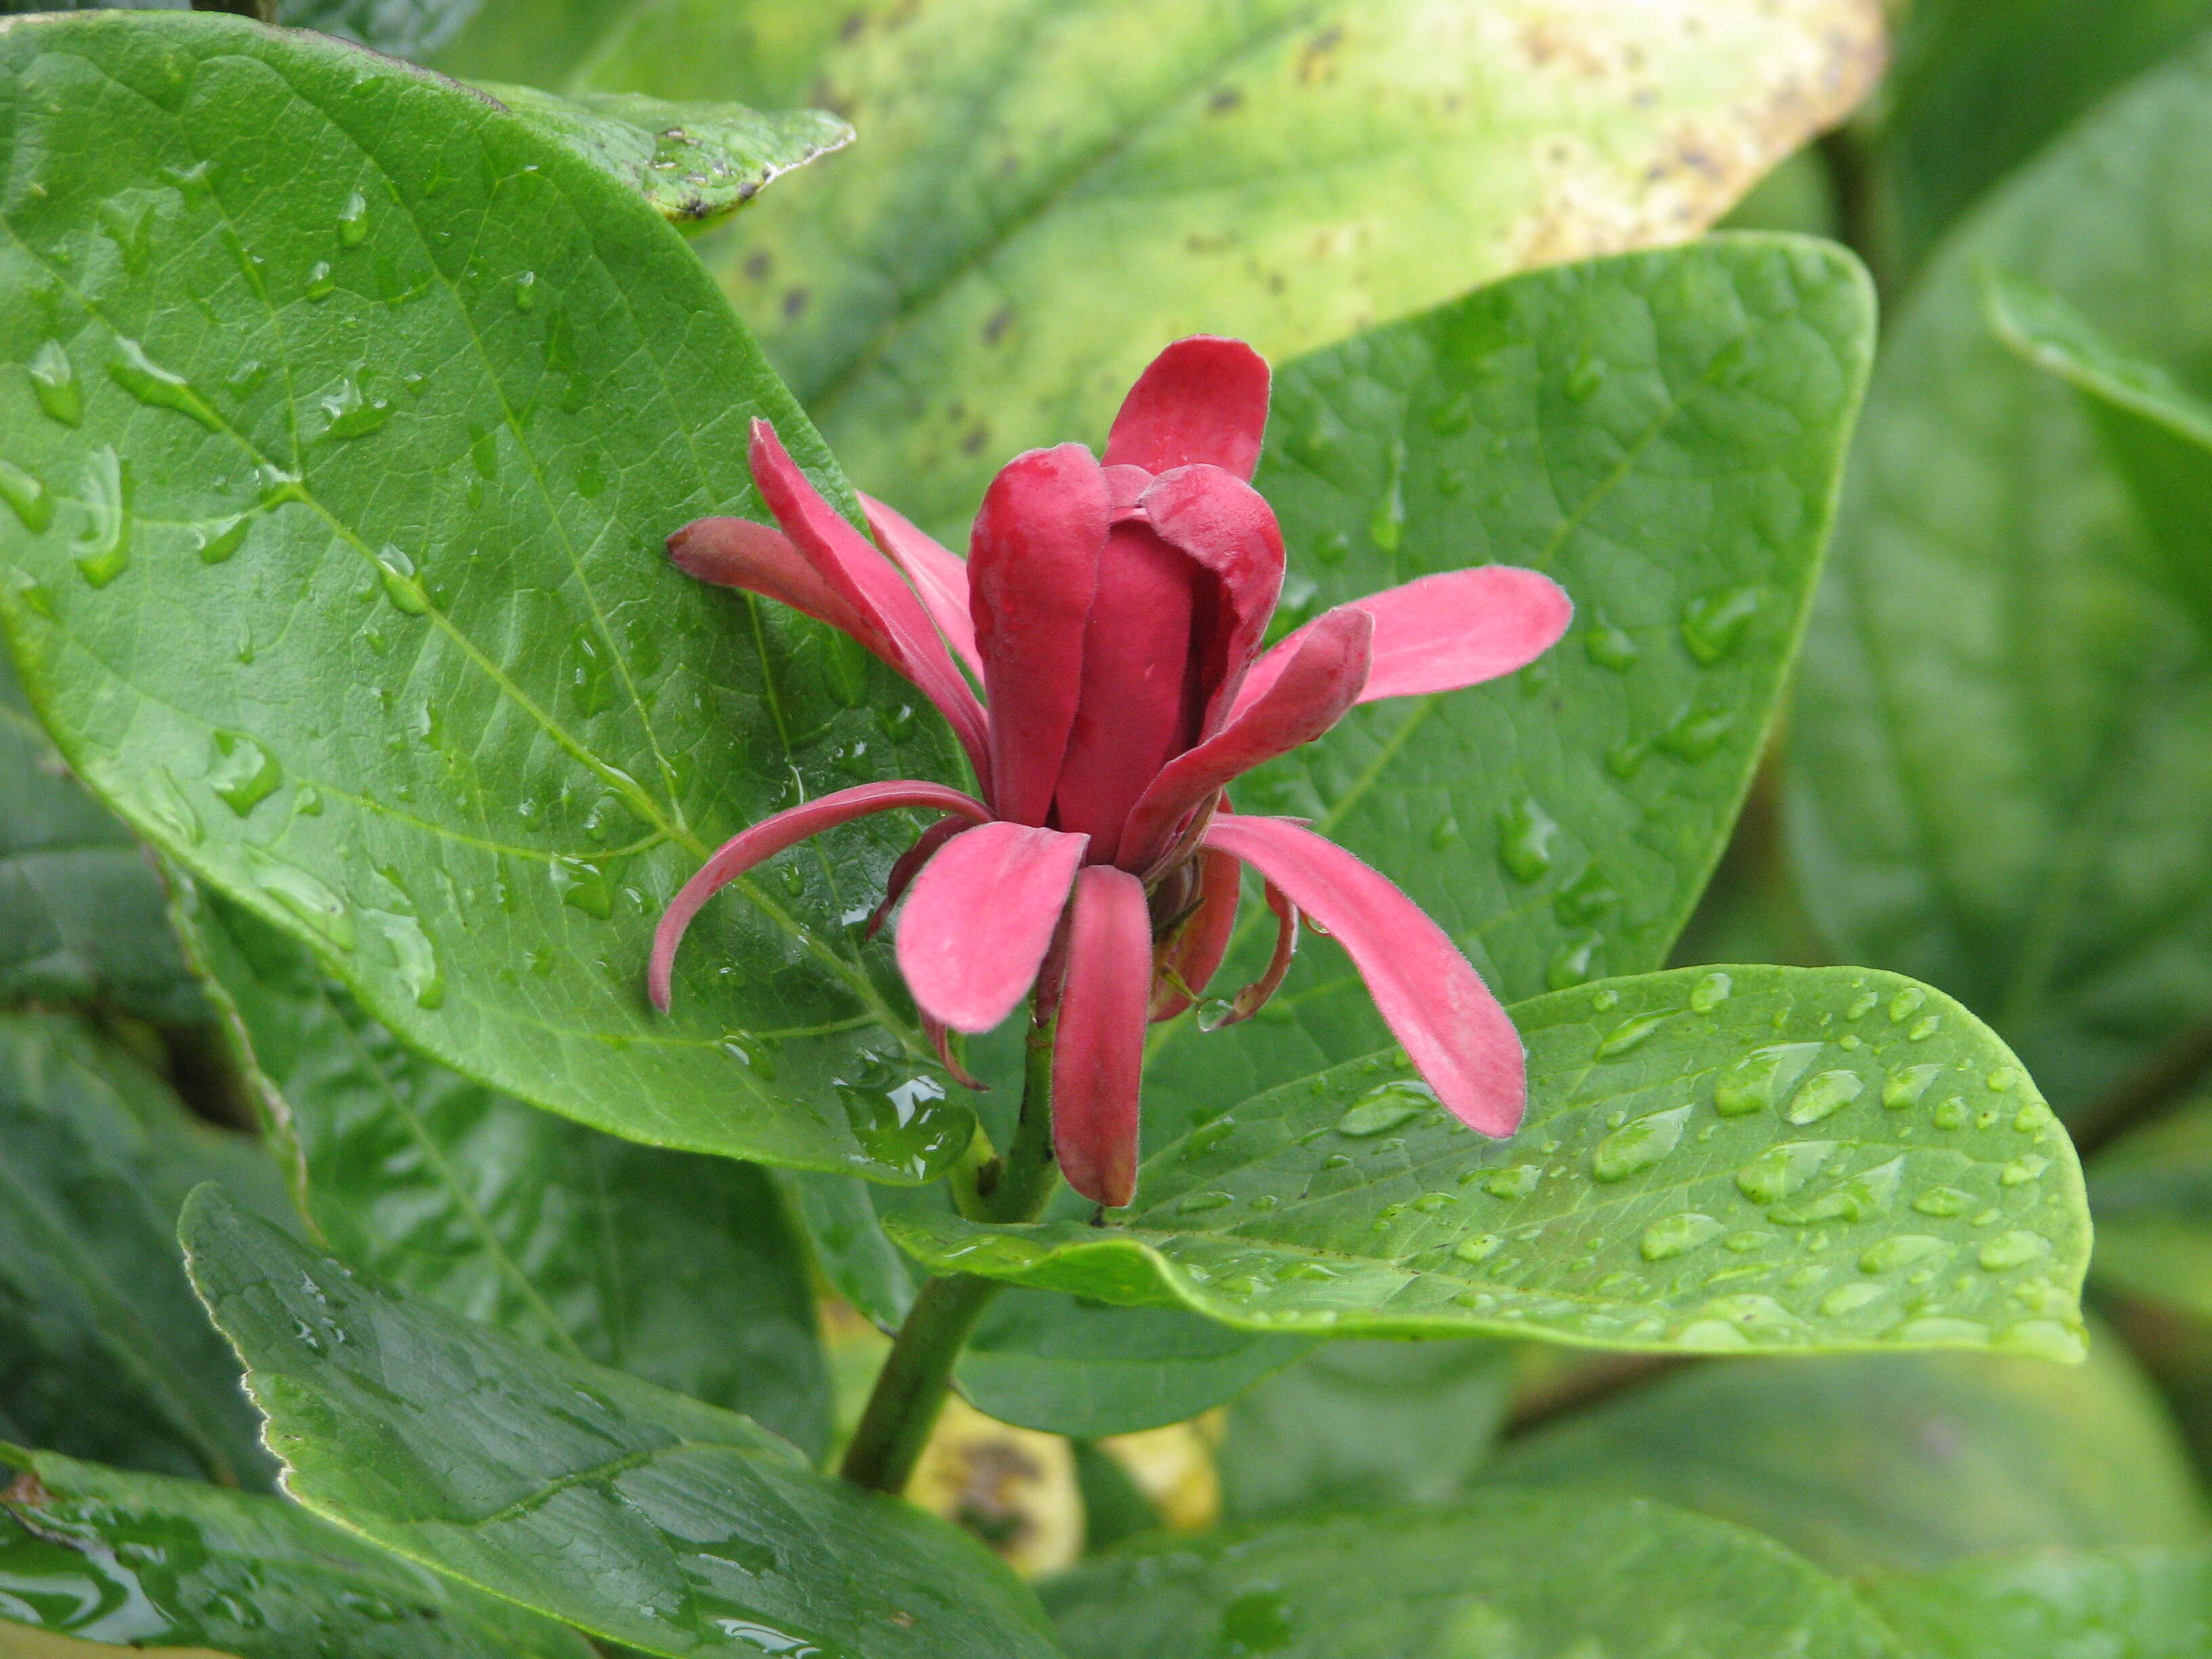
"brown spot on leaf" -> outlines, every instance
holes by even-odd
[[[1296,71],[1300,83],[1310,85],[1326,79],[1333,79],[1335,72],[1334,56],[1343,42],[1344,30],[1334,26],[1322,31],[1309,42],[1300,55]]]
[[[757,282],[764,281],[769,274],[773,263],[771,252],[762,249],[748,256],[742,266],[743,273],[748,279]]]
[[[839,36],[841,41],[849,43],[858,38],[866,26],[866,18],[863,13],[856,10],[848,15],[840,25]]]
[[[794,320],[801,315],[805,309],[809,298],[808,291],[802,288],[794,288],[787,292],[781,303],[781,312],[786,320]]]
[[[984,325],[983,338],[986,343],[995,344],[1014,319],[1013,309],[1009,306],[1003,306],[992,314]]]
[[[1217,113],[1225,112],[1238,107],[1244,100],[1240,89],[1231,87],[1224,87],[1213,93],[1208,102],[1209,111]]]
[[[989,440],[989,428],[988,423],[979,422],[961,441],[960,447],[963,454],[973,456],[980,453]]]

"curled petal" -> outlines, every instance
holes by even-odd
[[[1152,968],[1151,932],[1144,890],[1136,878],[1108,866],[1092,866],[1078,877],[1072,910],[1066,973],[1059,1003],[1053,1069],[1053,1123],[1056,1156],[1069,1185],[1084,1196],[1109,1207],[1126,1206],[1133,1197],[1138,1145],[1139,1106],[1147,998]]]
[[[947,816],[925,830],[894,863],[887,875],[884,896],[867,921],[863,937],[874,939],[913,880],[927,861],[951,836],[971,826],[971,819]]]
[[[1269,370],[1264,359],[1244,342],[1219,337],[1198,336],[1175,342],[1159,354],[1131,388],[1113,424],[1104,458],[1108,466],[1132,465],[1157,474],[1196,462],[1215,466],[1249,481],[1260,453],[1268,406]]]
[[[666,544],[671,561],[686,574],[715,585],[739,588],[774,599],[851,635],[888,662],[895,649],[873,619],[833,589],[787,537],[771,527],[738,518],[718,517],[696,520],[671,535]]]
[[[1275,515],[1264,499],[1240,477],[1216,467],[1203,465],[1182,467],[1157,477],[1139,500],[1146,519],[1162,539],[1182,550],[1215,576],[1223,602],[1213,614],[1194,622],[1192,646],[1204,708],[1199,735],[1209,735],[1223,724],[1247,665],[1256,654],[1279,594],[1285,567],[1284,548]]]
[[[1504,1136],[1517,1127],[1526,1106],[1525,1061],[1521,1042],[1508,1016],[1449,938],[1390,881],[1345,850],[1285,819],[1235,815],[1216,817],[1204,837],[1208,848],[1231,853],[1260,870],[1297,909],[1316,920],[1342,944],[1367,984],[1380,1014],[1443,1103],[1462,1121],[1486,1134]]]
[[[976,1091],[987,1091],[987,1087],[971,1073],[951,1051],[949,1028],[925,1013],[921,1018],[924,1031],[945,1069],[963,1087]]]
[[[1557,583],[1536,571],[1505,566],[1485,566],[1433,574],[1337,608],[1364,611],[1375,619],[1372,666],[1361,702],[1459,690],[1514,672],[1543,653],[1563,635],[1572,617],[1572,604]],[[1303,636],[1321,625],[1334,611],[1283,639],[1252,667],[1237,696],[1239,711],[1264,692],[1294,655]]]
[[[859,498],[878,545],[898,564],[949,646],[980,682],[982,666],[976,651],[966,563],[885,504],[863,493]]]
[[[1183,1012],[1206,989],[1224,956],[1234,929],[1242,892],[1239,861],[1229,854],[1202,850],[1198,855],[1199,889],[1196,904],[1158,946],[1148,1019],[1156,1024]]]
[[[1088,837],[1012,823],[991,822],[955,836],[938,851],[915,880],[898,931],[896,957],[910,990],[926,1016],[966,1033],[987,1031],[1005,1018],[1031,986],[1055,930],[1088,842]]]
[[[1243,988],[1231,1000],[1227,1013],[1213,1024],[1212,1029],[1222,1029],[1252,1017],[1270,1000],[1281,984],[1294,957],[1298,940],[1299,915],[1296,908],[1272,881],[1265,884],[1265,899],[1278,921],[1277,938],[1269,963],[1259,979]]]
[[[1160,856],[1176,825],[1218,790],[1253,768],[1323,735],[1354,704],[1368,677],[1373,623],[1365,613],[1348,607],[1329,613],[1308,629],[1289,662],[1262,694],[1249,702],[1219,732],[1169,762],[1146,788],[1124,827],[1116,862],[1143,872]]]
[[[648,969],[648,989],[653,1004],[665,1013],[670,1006],[672,965],[677,949],[689,924],[714,894],[764,860],[815,834],[866,816],[901,808],[933,810],[976,823],[988,819],[982,803],[945,786],[921,781],[893,781],[856,786],[776,814],[747,829],[720,848],[677,894],[657,926]]]
[[[1000,817],[1030,825],[1045,822],[1076,712],[1081,683],[1083,646],[1108,528],[1108,488],[1097,462],[1082,446],[1071,444],[1019,455],[994,478],[975,521],[968,570],[975,634],[993,715],[990,731],[993,803]]]

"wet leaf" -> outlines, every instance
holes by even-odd
[[[1929,1659],[2015,1659],[2019,1656],[2125,1653],[2137,1659],[2187,1659],[2203,1651],[2212,1631],[2212,1562],[2202,1547],[2075,1554],[2051,1553],[1966,1562],[1927,1577],[1880,1576],[1861,1588],[1887,1624]]]

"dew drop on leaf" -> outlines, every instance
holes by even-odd
[[[88,457],[80,489],[88,520],[72,542],[73,561],[85,580],[95,589],[106,587],[126,570],[130,562],[129,477],[113,447],[102,444]]]
[[[336,280],[331,264],[327,261],[318,261],[310,268],[305,287],[306,296],[311,301],[321,301],[335,290]]]
[[[1716,971],[1702,976],[1690,993],[1689,1006],[1693,1013],[1708,1014],[1732,994],[1733,983],[1730,975]]]
[[[1821,1051],[1818,1042],[1767,1045],[1750,1050],[1723,1073],[1715,1085],[1715,1109],[1723,1117],[1744,1116],[1760,1112],[1773,1104],[1795,1084]]]
[[[393,607],[406,615],[419,616],[428,613],[428,601],[417,580],[413,560],[398,546],[387,544],[374,555],[382,592]]]
[[[1591,1178],[1601,1182],[1618,1182],[1656,1165],[1677,1147],[1692,1108],[1686,1104],[1634,1119],[1603,1139],[1593,1152]]]
[[[2029,1231],[2011,1231],[1988,1240],[1980,1249],[1977,1259],[1979,1266],[1986,1271],[1997,1272],[2023,1266],[2049,1255],[2052,1248],[2047,1237]]]
[[[1552,842],[1559,830],[1559,825],[1533,797],[1523,797],[1520,801],[1504,809],[1499,813],[1500,842],[1499,856],[1509,872],[1522,883],[1534,883],[1549,871],[1553,861]]]
[[[4,461],[0,461],[0,501],[4,501],[27,532],[38,535],[51,526],[54,514],[53,499],[42,481],[33,474]]]
[[[216,731],[212,737],[214,760],[206,779],[210,787],[240,818],[248,816],[258,805],[282,786],[282,768],[267,749],[250,735],[230,731]]]
[[[1832,1141],[1782,1143],[1770,1147],[1738,1171],[1735,1181],[1740,1191],[1755,1204],[1775,1204],[1798,1189],[1824,1166],[1837,1147]]]
[[[338,242],[344,247],[356,247],[365,240],[368,234],[368,203],[363,192],[356,190],[340,210],[337,223]]]
[[[1684,609],[1680,626],[1681,635],[1692,657],[1702,665],[1711,666],[1725,659],[1736,650],[1762,604],[1763,593],[1758,586],[1753,586],[1735,588],[1693,600]]]
[[[1354,1139],[1382,1134],[1434,1109],[1438,1104],[1434,1091],[1418,1080],[1401,1079],[1383,1085],[1364,1094],[1345,1110],[1334,1127],[1339,1134]]]
[[[46,415],[66,426],[76,427],[82,419],[82,393],[66,352],[58,341],[45,342],[32,356],[27,367],[37,400]]]
[[[1646,1228],[1640,1241],[1639,1250],[1644,1261],[1656,1262],[1686,1255],[1707,1243],[1725,1230],[1725,1224],[1711,1216],[1698,1212],[1683,1212],[1662,1218]]]
[[[208,402],[182,377],[154,362],[136,340],[118,337],[115,342],[118,356],[107,365],[111,377],[136,399],[149,406],[171,410],[186,416],[210,431],[222,431],[222,422]]]
[[[1788,1123],[1802,1126],[1821,1121],[1853,1102],[1863,1091],[1866,1084],[1856,1073],[1844,1070],[1832,1070],[1815,1075],[1798,1090],[1783,1115]]]
[[[331,945],[350,953],[357,945],[357,933],[354,920],[343,901],[318,878],[258,848],[248,847],[245,855],[249,879],[281,907]]]
[[[1919,1065],[1905,1068],[1890,1076],[1885,1083],[1881,1093],[1882,1105],[1888,1109],[1903,1109],[1917,1104],[1942,1072],[1942,1066],[1935,1065]]]

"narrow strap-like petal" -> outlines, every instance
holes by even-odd
[[[1299,912],[1278,886],[1271,881],[1264,884],[1265,899],[1278,923],[1276,941],[1268,964],[1259,978],[1238,992],[1231,1000],[1226,1013],[1211,1026],[1216,1030],[1251,1018],[1270,1000],[1281,984],[1295,956],[1299,935]]]
[[[951,726],[988,792],[988,744],[985,716],[974,692],[957,668],[921,602],[889,560],[826,501],[789,456],[769,421],[755,418],[751,427],[750,465],[757,486],[784,532],[829,586],[860,612],[871,617],[891,648],[884,659],[930,698]],[[861,641],[877,648],[866,635]]]
[[[1294,905],[1342,944],[1363,977],[1383,1019],[1443,1104],[1462,1121],[1488,1135],[1506,1136],[1519,1125],[1526,1103],[1525,1060],[1518,1035],[1504,1011],[1449,936],[1391,882],[1344,849],[1289,820],[1239,815],[1218,817],[1206,833],[1206,847],[1234,854],[1260,870]]]
[[[1076,711],[1081,684],[1083,645],[1108,530],[1108,489],[1097,460],[1080,445],[1068,444],[1019,455],[996,476],[986,494],[973,527],[968,569],[975,634],[991,709],[992,802],[999,816],[1019,823],[1041,825],[1046,819]]]
[[[1053,1125],[1056,1156],[1069,1185],[1084,1196],[1109,1207],[1126,1206],[1133,1197],[1138,1146],[1139,1109],[1147,1000],[1153,963],[1149,918],[1142,885],[1135,878],[1105,865],[1085,868],[1076,884],[1065,981],[1060,999],[1053,1067]]]
[[[971,818],[947,816],[925,829],[894,863],[886,877],[884,896],[869,916],[863,936],[872,940],[880,931],[915,876],[949,838],[974,825]]]
[[[1216,466],[1249,481],[1260,453],[1268,407],[1269,371],[1264,358],[1241,340],[1198,335],[1173,343],[1158,355],[1131,388],[1113,424],[1105,454],[1107,465],[1133,465],[1156,473],[1196,462]]]
[[[989,1030],[1010,1013],[1034,982],[1088,844],[1086,836],[1006,822],[992,822],[953,836],[929,860],[915,881],[898,927],[896,955],[909,989],[926,1015],[969,1034]]]
[[[1361,702],[1459,690],[1515,672],[1543,653],[1563,635],[1572,617],[1572,604],[1557,583],[1536,571],[1506,566],[1485,566],[1433,574],[1338,608],[1363,610],[1375,618],[1372,666]],[[1252,666],[1237,697],[1240,711],[1264,692],[1294,654],[1301,640],[1333,611],[1286,636]]]
[[[863,493],[859,497],[877,542],[901,568],[951,649],[980,681],[982,677],[981,661],[976,651],[966,563],[889,506]]]
[[[1129,816],[1115,860],[1124,867],[1146,874],[1180,822],[1216,790],[1265,762],[1315,739],[1337,723],[1357,699],[1368,675],[1373,621],[1363,612],[1346,607],[1329,614],[1307,630],[1293,658],[1263,695],[1249,702],[1218,733],[1170,762],[1153,780]]]
[[[1204,993],[1219,967],[1233,933],[1241,897],[1241,866],[1238,860],[1227,854],[1200,850],[1195,860],[1199,874],[1197,904],[1158,945],[1148,1019],[1155,1024],[1180,1015]]]
[[[959,791],[924,781],[900,780],[865,784],[834,793],[776,814],[753,825],[722,845],[679,890],[665,912],[656,929],[648,969],[648,991],[654,1006],[665,1012],[670,1005],[672,963],[687,927],[714,892],[784,849],[826,830],[875,813],[902,808],[932,810],[978,823],[988,818],[983,805]]]
[[[1223,604],[1194,629],[1193,653],[1204,706],[1200,736],[1210,735],[1224,723],[1247,665],[1257,654],[1280,592],[1285,568],[1284,547],[1275,515],[1264,499],[1239,477],[1210,465],[1191,465],[1161,475],[1146,489],[1138,504],[1158,535],[1193,558],[1217,579]]]
[[[984,1092],[988,1087],[973,1075],[951,1049],[950,1028],[925,1013],[921,1020],[925,1034],[946,1071],[964,1088]]]
[[[894,659],[894,648],[872,617],[857,608],[826,581],[814,566],[780,531],[747,520],[718,516],[693,521],[671,535],[665,546],[672,562],[690,575],[713,584],[738,588],[774,599],[851,635],[888,662]]]

